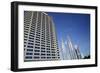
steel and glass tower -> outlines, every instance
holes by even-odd
[[[68,49],[67,50],[69,53],[70,60],[71,58],[72,60],[75,59],[81,59],[81,54],[79,50],[79,48],[76,44],[75,47],[72,42],[70,37],[68,35],[67,39],[68,39],[67,43]]]

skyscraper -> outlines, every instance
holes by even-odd
[[[68,39],[67,43],[68,47],[69,51],[68,49],[70,55],[70,59],[77,59],[76,52],[75,54],[75,49],[72,42],[70,37],[69,36],[67,37]]]
[[[43,12],[29,11],[24,11],[24,61],[43,61],[54,60],[58,60],[60,59],[58,46],[57,41],[56,33],[54,24],[52,18],[53,17],[50,17],[47,13]]]
[[[72,42],[70,37],[69,36],[67,37],[68,39],[67,43],[68,47],[67,51],[69,52],[70,59],[73,59],[71,60],[76,59],[81,59],[81,54],[78,46],[76,45],[74,46]]]
[[[74,46],[77,57],[77,59],[82,59],[82,57],[78,46],[76,45]]]

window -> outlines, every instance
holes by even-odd
[[[51,46],[47,46],[45,47],[49,47]]]
[[[40,57],[43,58],[47,58],[45,57]]]
[[[52,53],[55,53],[53,50]]]
[[[23,26],[25,26],[25,27],[30,25],[28,24]]]
[[[30,35],[28,36],[34,37],[34,35]]]
[[[49,45],[51,44],[46,44],[50,47]]]
[[[40,46],[40,44],[35,44],[36,46]]]
[[[28,30],[28,28],[24,28],[24,30]]]
[[[27,36],[24,36],[24,38],[27,38]]]
[[[46,52],[42,50],[41,50],[41,52]]]
[[[49,56],[51,54],[46,54]]]
[[[31,29],[34,28],[36,27],[33,25],[31,25]]]
[[[24,30],[24,34],[27,33],[29,32]]]
[[[33,55],[33,53],[26,53],[26,55]]]
[[[28,33],[24,33],[24,35],[28,35]]]
[[[59,56],[58,58],[60,58]]]
[[[33,31],[31,28],[30,32],[35,33],[35,32],[34,28]]]
[[[29,48],[33,48],[33,46],[26,46]]]
[[[36,52],[40,52],[40,50],[33,50]]]
[[[31,31],[34,31],[36,29],[33,27],[31,27]]]
[[[42,53],[41,55],[46,55]]]
[[[30,42],[35,42],[32,40],[27,40]]]
[[[27,39],[24,39],[24,41],[27,41]]]
[[[24,29],[28,29],[30,27],[26,26],[25,25]]]
[[[52,57],[48,57],[46,58],[50,58]]]
[[[46,48],[40,48],[44,50]]]
[[[27,51],[33,51],[33,49],[27,49]]]
[[[29,39],[33,39],[34,41],[34,38],[30,37],[29,38]]]
[[[37,59],[38,58],[40,57],[33,57]]]
[[[26,47],[26,45],[23,46]]]
[[[40,47],[35,47],[36,49],[40,49]]]
[[[40,35],[38,34],[36,34],[36,38],[39,39],[40,39]]]
[[[47,48],[47,50],[50,50],[50,48]]]
[[[41,43],[39,41],[35,41],[35,43]]]
[[[52,54],[52,56],[55,56],[55,54]]]
[[[40,45],[44,47],[46,46],[44,45]]]
[[[24,58],[28,59],[32,59],[32,57],[31,56],[27,56]]]
[[[38,38],[35,39],[38,41],[40,41],[40,39]]]
[[[55,58],[57,57],[53,57],[51,58]]]
[[[47,53],[50,53],[50,51],[47,51]]]
[[[34,53],[34,55],[39,55],[39,53]]]
[[[27,44],[33,45],[33,43],[29,43]]]
[[[31,32],[30,34],[34,35],[36,33]]]
[[[55,51],[55,49],[50,49],[53,51]]]

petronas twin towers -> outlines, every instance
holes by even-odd
[[[50,17],[47,13],[43,12],[29,11],[24,11],[24,61],[46,61],[57,60],[61,60],[60,52],[61,52],[59,47],[58,49],[58,45],[57,38],[55,28],[52,18],[53,17]],[[67,52],[66,51],[67,55],[66,53],[66,58],[63,59],[81,59],[81,55],[78,47],[76,46],[77,47],[73,47],[73,46],[70,39],[68,39],[67,46],[68,44],[68,49],[67,47],[65,48]],[[63,47],[62,48],[63,50]]]

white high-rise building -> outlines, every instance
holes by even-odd
[[[24,11],[24,61],[41,61],[56,60],[60,60],[59,51],[58,47],[56,34],[55,29],[55,27],[52,19],[48,14],[44,12],[28,11]]]

